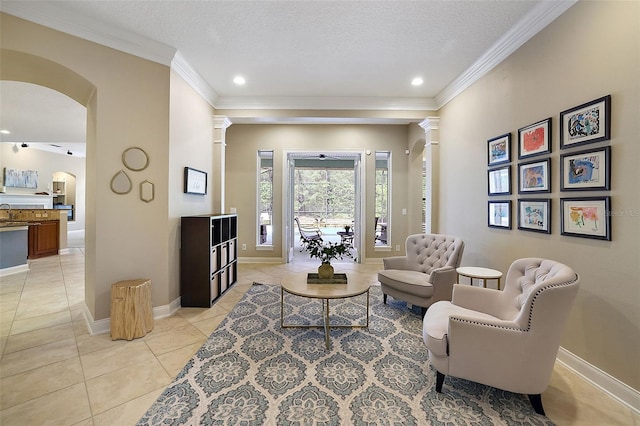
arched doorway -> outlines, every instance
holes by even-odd
[[[67,96],[86,108],[86,117],[87,123],[86,145],[95,145],[95,123],[91,122],[95,109],[95,99],[97,88],[86,79],[72,70],[48,59],[26,53],[8,49],[0,49],[0,80],[27,83],[45,87],[54,90]],[[95,294],[95,281],[86,271],[95,269],[95,257],[92,253],[96,250],[87,250],[85,258],[85,291],[86,297],[85,302],[91,314],[95,316],[95,300],[91,300],[91,295]],[[95,234],[95,224],[93,220],[85,221],[85,229],[92,226]],[[76,189],[76,199],[78,194]]]

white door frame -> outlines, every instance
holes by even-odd
[[[355,196],[354,223],[355,231],[354,245],[357,255],[357,262],[362,263],[362,249],[364,226],[365,223],[363,206],[365,205],[365,195],[366,191],[363,190],[363,185],[365,181],[365,169],[363,161],[365,153],[364,150],[327,151],[307,150],[283,150],[283,167],[282,174],[283,178],[282,195],[283,217],[282,230],[282,257],[287,264],[293,260],[294,240],[293,213],[294,170],[294,160],[297,155],[307,159],[309,155],[318,154],[324,154],[337,157],[341,155],[347,155],[354,158],[354,186]]]

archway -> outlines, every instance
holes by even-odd
[[[89,166],[92,162],[90,153],[95,151],[96,136],[95,131],[95,98],[97,90],[96,86],[74,71],[53,61],[37,56],[9,49],[0,49],[0,80],[5,80],[36,84],[55,90],[73,99],[80,104],[87,108],[87,132],[86,136],[87,152],[87,175],[89,175]],[[87,247],[85,254],[85,303],[91,314],[95,316],[95,281],[87,271],[95,269],[95,248]],[[95,216],[86,215],[85,222],[85,233],[95,235]],[[90,207],[90,203],[95,203],[95,197],[88,193],[84,198],[87,205],[87,211],[95,211],[95,207]],[[86,240],[86,244],[95,244],[95,239]]]

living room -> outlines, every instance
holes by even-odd
[[[409,125],[302,125],[240,124],[244,112],[213,107],[169,66],[165,66],[111,49],[2,13],[2,79],[37,82],[64,91],[62,81],[52,81],[50,70],[72,72],[72,96],[88,108],[86,223],[86,316],[97,330],[109,316],[108,288],[122,277],[146,275],[154,281],[153,306],[170,308],[179,297],[178,246],[180,216],[210,213],[218,209],[236,208],[239,215],[239,233],[250,248],[255,244],[254,192],[246,189],[245,182],[255,183],[255,157],[258,149],[274,149],[276,161],[282,161],[284,150],[301,147],[301,140],[314,140],[303,148],[320,151],[330,139],[334,149],[393,150],[393,225],[390,246],[403,245],[407,235],[422,231],[415,207],[420,205],[421,189],[411,187],[415,174],[421,172],[424,150],[433,161],[429,229],[462,237],[466,245],[463,264],[488,267],[505,272],[514,259],[533,255],[557,260],[572,266],[582,278],[581,288],[562,341],[560,358],[616,396],[637,407],[640,376],[638,370],[640,313],[637,283],[640,272],[639,225],[640,197],[635,163],[640,156],[637,140],[640,97],[637,80],[640,69],[638,3],[578,2],[480,79],[437,109],[420,111]],[[560,191],[559,115],[562,111],[611,94],[611,139],[596,146],[611,146],[611,190],[590,192],[588,196],[611,196],[611,241],[561,236],[560,202],[573,194]],[[551,234],[538,234],[515,229],[498,229],[487,227],[486,140],[510,131],[515,141],[518,129],[552,116],[551,187]],[[109,182],[119,167],[122,150],[138,142],[150,152],[148,179],[157,185],[155,202],[142,204],[136,196],[119,196],[109,192]],[[187,196],[182,190],[182,174],[184,165],[211,172],[211,191],[204,197]],[[365,262],[379,262],[390,253],[376,249],[371,240],[365,247]],[[273,262],[282,261],[282,233],[276,233],[274,251],[258,254]],[[276,167],[274,200],[282,200],[282,164]],[[274,209],[275,223],[284,223],[277,201]],[[369,225],[375,220],[368,205],[363,216]],[[322,115],[317,111],[295,111],[292,116]],[[37,65],[33,75],[24,75],[27,64]],[[211,120],[211,115],[228,118],[230,124]],[[521,197],[514,192],[505,198],[515,202]],[[352,115],[344,111],[334,112],[340,118]],[[512,156],[512,170],[520,162]],[[419,126],[427,117],[438,118]],[[404,218],[402,208],[411,213]]]

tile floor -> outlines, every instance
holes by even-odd
[[[171,317],[156,320],[154,330],[143,338],[127,341],[111,341],[108,334],[92,336],[88,333],[82,313],[84,294],[84,251],[80,248],[71,248],[70,253],[31,261],[29,272],[0,277],[0,424],[4,426],[15,425],[134,425],[247,290],[252,282],[277,283],[284,272],[309,270],[309,265],[298,261],[289,265],[239,264],[239,281],[211,309],[183,308]],[[562,366],[557,363],[549,388],[542,396],[549,418],[559,425],[640,425],[640,416],[607,396]],[[357,265],[352,263],[340,266],[365,275],[372,282],[376,281],[377,265]]]

